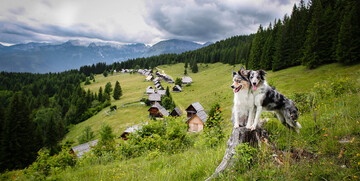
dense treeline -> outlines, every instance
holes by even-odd
[[[1,170],[23,168],[35,160],[37,151],[42,147],[46,147],[50,149],[52,154],[58,151],[58,143],[65,134],[68,127],[72,124],[78,123],[92,116],[97,109],[105,104],[105,99],[99,100],[96,94],[83,90],[80,86],[80,82],[85,81],[85,75],[81,74],[76,70],[59,73],[38,74],[22,73],[11,73],[1,72],[0,76],[0,166]]]
[[[311,0],[306,6],[302,0],[299,5],[294,5],[291,17],[285,15],[283,20],[276,20],[265,29],[260,25],[252,44],[249,62],[249,68],[256,69],[262,68],[276,71],[288,67],[302,64],[309,68],[314,68],[322,64],[335,62],[348,63],[355,63],[360,61],[360,35],[358,30],[360,23],[360,2],[355,0]]]
[[[117,62],[111,65],[105,66],[108,70],[115,69],[117,70],[129,68],[152,68],[158,65],[189,62],[191,66],[194,61],[201,63],[211,63],[220,62],[228,64],[244,64],[247,68],[254,69],[278,70],[297,65],[304,65],[309,68],[314,68],[322,64],[337,62],[349,64],[350,63],[356,63],[360,61],[360,1],[354,0],[310,0],[307,5],[301,0],[299,4],[293,6],[291,16],[285,15],[282,20],[278,19],[265,28],[261,24],[256,34],[249,35],[235,36],[200,49],[180,54],[168,54],[144,58],[133,59],[122,62]],[[79,71],[87,75],[97,72],[95,70],[102,67],[95,65],[82,67]]]

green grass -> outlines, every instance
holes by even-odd
[[[77,138],[81,135],[82,131],[86,126],[90,126],[95,133],[96,138],[100,138],[98,132],[100,129],[102,124],[106,123],[112,127],[114,132],[117,137],[129,126],[139,123],[147,119],[148,115],[148,107],[142,106],[121,107],[123,104],[131,102],[138,101],[142,98],[144,93],[147,86],[152,85],[152,82],[145,82],[145,77],[137,74],[127,74],[115,73],[114,75],[110,75],[110,73],[108,77],[104,77],[102,74],[94,76],[96,81],[97,82],[93,82],[89,85],[83,86],[86,91],[89,89],[93,92],[98,92],[100,86],[104,89],[107,82],[111,82],[113,89],[117,80],[119,82],[122,89],[123,94],[119,100],[114,100],[111,95],[112,100],[111,104],[117,106],[117,111],[108,115],[104,112],[109,110],[109,106],[94,116],[83,122],[78,124],[71,127],[63,142],[70,140],[75,141],[75,146],[77,143]]]
[[[287,131],[272,114],[262,114],[271,118],[266,127],[270,134],[271,141],[276,144],[277,148],[284,151],[283,166],[276,164],[270,153],[260,149],[253,167],[249,171],[238,172],[236,168],[232,168],[221,176],[219,180],[351,180],[360,178],[360,114],[358,110],[360,103],[360,93],[356,92],[337,96],[330,96],[323,99],[318,99],[317,109],[300,115],[299,121],[303,127],[300,134]],[[114,160],[105,157],[99,158],[99,162],[85,163],[80,162],[74,167],[70,167],[48,177],[48,179],[67,180],[204,180],[212,174],[222,159],[226,146],[225,141],[215,149],[202,147],[197,144],[182,152],[170,154],[165,153],[147,154],[136,158],[126,159],[120,157]],[[152,85],[152,82],[144,82],[145,76],[125,74],[115,74],[106,78],[101,75],[96,76],[96,83],[83,87],[96,91],[110,81],[114,87],[116,79],[120,82],[124,94],[119,101],[112,101],[118,108],[117,112],[108,117],[103,110],[93,117],[71,128],[65,140],[76,140],[85,126],[91,126],[95,132],[100,129],[102,122],[108,123],[118,136],[127,126],[141,122],[148,119],[147,107],[136,106],[120,107],[122,104],[139,100],[142,96],[147,86]],[[224,118],[227,123],[226,135],[230,134],[231,127],[230,122],[233,94],[230,87],[232,83],[231,70],[238,70],[241,65],[233,66],[218,63],[214,64],[199,64],[199,74],[188,73],[193,80],[191,86],[185,86],[182,93],[172,93],[173,98],[182,111],[191,103],[199,101],[208,111],[214,103],[219,103],[223,109]],[[339,64],[328,64],[313,70],[308,70],[302,66],[298,66],[275,72],[269,71],[266,76],[268,81],[282,93],[289,97],[295,93],[318,91],[314,86],[317,82],[333,81],[347,77],[351,80],[359,92],[360,85],[360,64],[351,66],[343,66]],[[159,66],[167,74],[174,78],[183,76],[184,64]],[[318,158],[302,158],[298,162],[290,158],[290,151],[293,148],[307,151]],[[7,172],[8,176],[19,176],[19,180],[32,179],[24,175],[22,171]],[[198,133],[191,135],[195,141],[199,141]],[[172,87],[172,84],[162,83],[164,87]],[[325,90],[331,85],[321,84]],[[343,139],[348,143],[339,143]],[[313,118],[316,114],[316,122]]]

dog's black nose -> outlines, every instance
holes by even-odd
[[[234,85],[231,85],[231,88],[234,89]]]
[[[253,85],[256,86],[256,82],[254,82]]]

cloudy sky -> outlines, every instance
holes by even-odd
[[[198,42],[215,41],[238,35],[254,33],[260,24],[266,26],[276,18],[282,18],[285,13],[290,14],[294,4],[300,0],[0,0],[0,42],[5,45],[32,42],[41,42],[58,43],[76,39],[90,41],[106,41],[124,43],[138,43],[153,44],[159,41],[173,38]]]

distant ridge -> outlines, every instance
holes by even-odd
[[[10,46],[4,46],[0,44],[0,71],[15,72],[27,72],[36,73],[59,72],[71,69],[76,69],[84,65],[89,65],[100,62],[105,62],[109,64],[114,62],[143,57],[155,56],[156,55],[172,53],[180,53],[197,49],[209,45],[207,44],[200,44],[188,41],[174,39],[159,42],[151,46],[146,46],[145,44],[139,43],[123,45],[109,43],[105,44],[92,42],[83,42],[79,40],[70,40],[64,43],[60,44],[39,43],[33,42],[25,44],[18,44]]]

